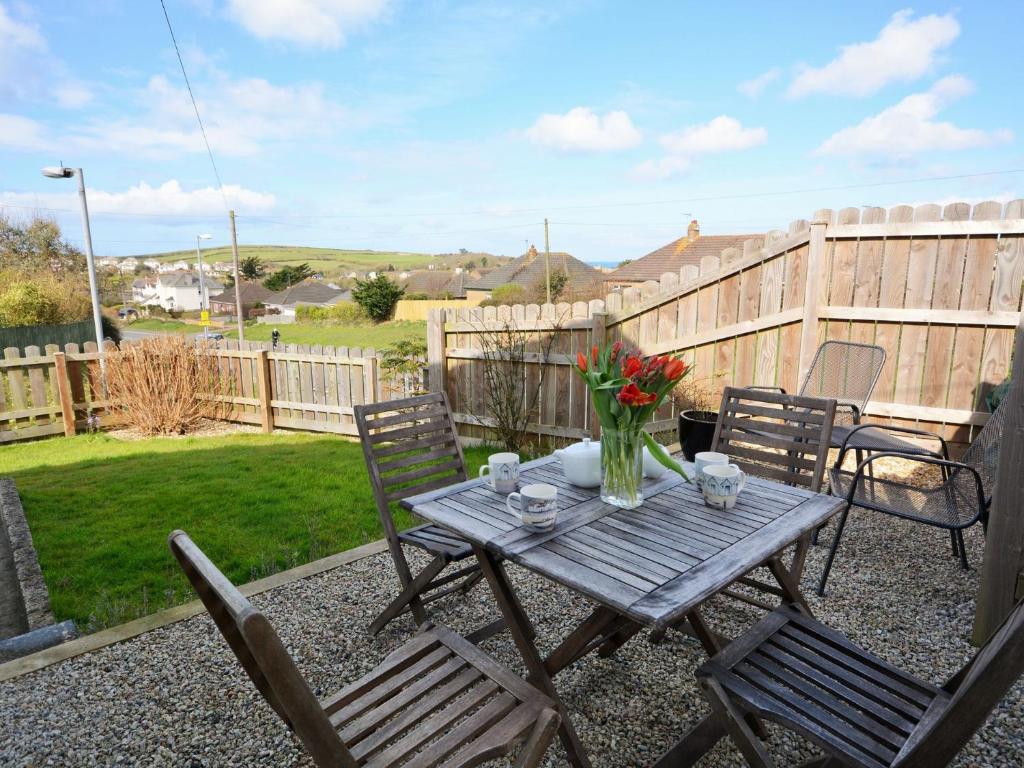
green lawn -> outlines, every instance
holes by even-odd
[[[0,446],[2,474],[13,477],[20,492],[57,620],[74,619],[84,631],[94,631],[189,599],[186,581],[168,551],[165,538],[172,529],[184,528],[233,582],[241,583],[380,538],[382,534],[359,443],[341,438],[306,434],[272,435],[234,435],[221,437],[162,439],[124,442],[99,434]],[[465,450],[468,467],[473,477],[490,451],[480,447]],[[399,524],[410,524],[409,516],[400,510]]]
[[[313,344],[381,349],[403,338],[413,338],[425,339],[426,323],[421,321],[392,321],[377,325],[359,326],[331,326],[301,323],[283,324],[277,327],[281,335],[281,344]],[[275,326],[267,324],[258,324],[245,329],[245,339],[252,341],[270,341],[272,331]],[[224,333],[226,337],[237,338],[237,331]]]
[[[153,331],[167,333],[197,333],[202,331],[202,326],[173,320],[165,320],[154,318],[142,319],[129,323],[122,323],[121,328],[125,330]]]

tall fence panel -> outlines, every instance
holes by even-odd
[[[888,359],[866,412],[869,419],[937,430],[953,441],[966,442],[986,420],[985,398],[1009,371],[1014,328],[1020,316],[1024,270],[1024,200],[1003,205],[990,201],[971,206],[963,203],[817,211],[810,220],[800,220],[701,262],[585,304],[535,305],[432,312],[428,322],[428,363],[436,387],[445,386],[468,435],[485,436],[489,414],[484,378],[488,359],[480,343],[487,333],[510,328],[528,335],[530,352],[523,368],[528,390],[541,393],[530,429],[539,434],[568,437],[596,434],[584,386],[569,375],[571,362],[597,338],[627,341],[647,354],[682,353],[693,365],[693,379],[717,395],[724,386],[769,385],[797,391],[820,343],[830,338],[877,344],[885,348]],[[671,405],[663,407],[653,428],[670,429],[676,416]]]
[[[90,319],[66,324],[10,327],[0,327],[0,349],[13,347],[22,348],[31,346],[44,347],[48,345],[56,345],[60,346],[70,343],[83,343],[90,339],[95,339],[94,322]]]

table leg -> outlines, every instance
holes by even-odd
[[[606,607],[600,606],[569,635],[561,643],[545,660],[545,667],[549,674],[553,676],[592,650],[592,643],[597,638],[604,638],[616,631],[624,620],[618,613]]]
[[[532,627],[507,578],[502,564],[483,548],[473,545],[483,573],[489,584],[515,643],[529,672],[529,680],[551,698],[555,702],[561,717],[559,736],[571,764],[580,768],[591,768],[591,764],[570,720],[568,712],[559,695],[544,663],[531,638]]]
[[[777,556],[769,559],[768,564],[769,569],[775,578],[784,594],[784,598],[789,602],[796,604],[808,616],[813,618],[813,614],[808,603],[801,593],[797,579],[789,568],[788,569],[778,556]]]

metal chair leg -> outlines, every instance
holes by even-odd
[[[848,504],[842,513],[838,522],[836,531],[825,566],[819,581],[819,584],[816,591],[819,596],[823,596],[826,584],[839,544],[847,519],[851,506]]]
[[[953,557],[958,557],[959,553],[957,539],[956,535],[957,531],[954,529],[949,529],[950,538]]]
[[[955,532],[955,539],[959,552],[959,554],[962,570],[969,570],[969,565],[966,554],[965,544],[963,538],[963,533],[961,529],[957,529]]]

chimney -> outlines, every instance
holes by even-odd
[[[687,234],[687,238],[689,242],[693,242],[699,237],[700,233],[699,223],[696,219],[692,219],[688,227]]]
[[[528,261],[532,261],[538,256],[538,252],[534,245],[531,244],[527,253],[527,257]]]

